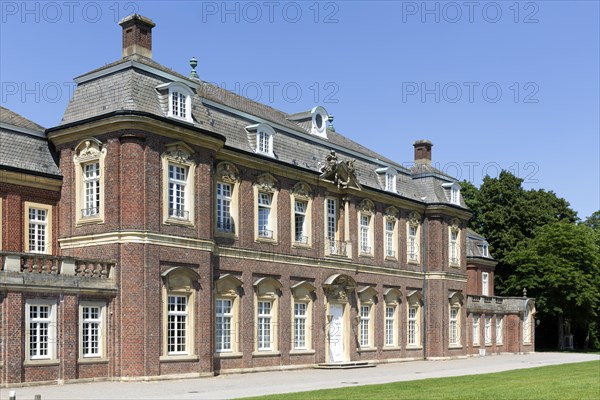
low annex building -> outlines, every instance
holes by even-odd
[[[123,59],[75,78],[76,90],[58,126],[45,129],[3,107],[0,112],[0,386],[5,387],[37,382],[61,382],[74,380],[175,378],[320,365],[342,365],[349,362],[385,362],[533,351],[533,299],[494,297],[494,263],[484,238],[466,228],[471,214],[461,197],[459,182],[432,167],[432,143],[424,139],[414,142],[414,166],[409,169],[354,142],[333,129],[332,118],[322,106],[290,115],[201,81],[194,69],[188,78],[152,60],[152,21],[136,14],[123,19]],[[89,98],[90,88],[101,88],[112,95]]]

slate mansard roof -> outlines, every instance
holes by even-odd
[[[398,173],[397,192],[403,198],[422,203],[450,203],[447,192],[441,184],[457,181],[426,164],[415,164],[412,168],[408,168],[373,151],[332,130],[327,129],[327,139],[311,134],[304,124],[289,119],[291,115],[263,104],[254,101],[207,82],[191,79],[165,67],[151,59],[137,54],[133,54],[76,78],[77,87],[61,121],[61,126],[75,124],[80,121],[116,112],[129,111],[140,112],[166,118],[167,114],[161,102],[158,86],[174,82],[183,83],[193,91],[192,108],[193,126],[226,137],[225,146],[242,152],[255,153],[249,142],[246,127],[259,123],[266,123],[275,130],[273,145],[274,158],[282,163],[317,173],[331,150],[335,150],[341,160],[355,159],[356,176],[361,185],[378,190],[384,190],[376,170],[382,168],[390,168]],[[453,207],[466,208],[462,203]],[[256,153],[256,157],[270,158]]]
[[[0,106],[0,169],[15,171],[56,178],[61,178],[61,174],[58,167],[55,155],[51,151],[45,135],[43,127],[31,121],[12,111]]]

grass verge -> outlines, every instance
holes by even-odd
[[[360,400],[367,399],[478,399],[496,399],[500,400],[527,399],[579,399],[600,399],[600,360],[590,362],[576,363],[517,370],[488,374],[429,379],[373,385],[358,386],[258,397],[251,399],[281,399],[285,400],[326,399]]]

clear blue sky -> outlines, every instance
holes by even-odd
[[[600,208],[599,2],[595,1],[473,2],[398,1],[276,2],[168,1],[120,2],[111,1],[55,2],[1,1],[0,56],[1,104],[47,127],[58,125],[72,92],[72,78],[121,58],[121,30],[116,21],[134,11],[155,20],[153,59],[179,72],[189,74],[188,58],[197,57],[199,77],[292,114],[321,104],[334,116],[336,130],[400,163],[412,161],[412,141],[426,137],[434,143],[433,158],[441,170],[479,185],[485,173],[496,177],[499,168],[508,169],[525,179],[524,187],[549,189],[568,200],[582,219]]]

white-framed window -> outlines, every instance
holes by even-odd
[[[187,115],[188,111],[186,103],[186,94],[176,91],[172,91],[170,96],[171,100],[171,104],[172,116],[184,119],[187,119]]]
[[[233,309],[233,299],[228,299],[220,298],[216,300],[215,330],[216,334],[216,352],[233,352],[233,318],[234,314]]]
[[[484,341],[485,345],[491,345],[492,343],[492,320],[491,316],[485,316],[484,323]]]
[[[395,247],[395,227],[396,221],[388,218],[385,218],[385,256],[391,258],[396,256]]]
[[[419,225],[413,222],[408,224],[407,231],[407,258],[409,263],[419,263]]]
[[[83,218],[87,217],[98,216],[100,212],[101,201],[100,190],[101,192],[100,177],[100,162],[98,161],[83,164],[83,177],[84,199],[84,206],[81,212]]]
[[[338,203],[337,199],[327,198],[326,201],[326,235],[329,240],[336,240],[337,238],[338,209]]]
[[[326,138],[327,138],[326,122],[329,118],[327,113],[325,109],[320,106],[316,106],[311,111],[311,134]]]
[[[371,334],[371,324],[372,320],[371,315],[372,306],[369,304],[360,305],[360,324],[359,328],[360,336],[360,340],[359,342],[361,347],[372,347]]]
[[[307,217],[308,201],[304,200],[294,200],[294,242],[302,244],[308,244],[308,240]]]
[[[191,159],[192,149],[182,142],[177,142],[168,145],[166,150],[162,157],[163,179],[163,222],[167,224],[179,224],[188,226],[193,225],[194,217],[194,186],[195,164]]]
[[[451,265],[457,265],[460,263],[459,252],[459,229],[450,229],[450,238],[449,242],[450,248],[450,254],[449,261]]]
[[[44,208],[40,208],[28,207],[29,231],[28,237],[29,243],[29,251],[33,253],[48,253],[48,248],[49,244],[47,240],[48,228],[48,210]]]
[[[458,187],[454,186],[451,189],[451,203],[456,204],[460,204],[460,190]]]
[[[162,274],[164,280],[163,293],[163,342],[162,359],[169,359],[186,358],[194,355],[195,351],[194,345],[194,314],[197,283],[199,279],[199,275],[191,268],[178,267],[171,268]]]
[[[162,96],[166,96],[165,92],[168,88],[168,103],[167,116],[189,122],[193,122],[192,115],[192,97],[194,93],[191,88],[182,82],[172,82],[160,85],[156,88]]]
[[[396,346],[396,339],[397,335],[396,330],[396,305],[385,305],[385,343],[384,341],[385,346]]]
[[[273,232],[271,226],[271,213],[272,195],[271,193],[259,192],[258,195],[258,236],[260,237],[272,239],[273,237]]]
[[[180,219],[189,220],[188,200],[186,200],[187,195],[187,181],[188,169],[186,166],[169,163],[168,168],[168,197],[169,217]]]
[[[385,174],[385,190],[391,192],[396,192],[396,187],[397,175],[391,171],[387,171]]]
[[[418,306],[409,306],[408,308],[407,323],[408,321],[407,332],[407,346],[414,346],[418,345]]]
[[[257,304],[257,347],[258,351],[268,351],[273,350],[273,301],[267,300],[259,300]]]
[[[489,296],[489,273],[487,272],[482,272],[482,295],[485,296]]]
[[[105,333],[106,303],[84,301],[79,304],[80,325],[80,358],[100,358],[104,357],[105,338]]]
[[[371,220],[371,215],[360,214],[360,252],[364,254],[371,254],[372,250],[370,245],[371,243],[371,234],[370,230]]]
[[[503,330],[504,320],[503,316],[496,315],[496,344],[498,345],[502,345],[503,343]]]
[[[532,334],[533,318],[531,310],[529,306],[526,306],[523,317],[523,342],[526,343],[531,343],[532,341]]]
[[[189,353],[188,344],[189,317],[188,300],[188,296],[182,295],[168,295],[167,312],[167,355],[185,355]]]
[[[259,128],[257,131],[256,136],[257,145],[256,152],[259,153],[271,156],[273,155],[273,137],[272,133],[268,130]]]
[[[472,320],[473,318],[472,325],[472,342],[474,346],[478,346],[480,343],[480,316],[476,315],[473,315]]]
[[[449,331],[449,344],[452,346],[460,345],[459,328],[459,307],[452,307],[450,308]]]
[[[308,312],[308,308],[309,304],[306,302],[294,302],[294,350],[303,350],[307,349],[307,330]]]
[[[489,257],[489,245],[486,243],[481,243],[483,244],[479,245],[482,257]]]
[[[51,360],[56,358],[57,330],[56,301],[52,300],[36,299],[26,300],[25,306],[26,322],[27,329],[26,334],[26,353],[28,360]]]
[[[230,233],[234,232],[234,227],[232,217],[232,207],[233,185],[228,183],[221,182],[217,182],[217,196],[216,198],[217,202],[216,206],[217,210],[217,218],[216,225],[218,231],[223,232]]]

